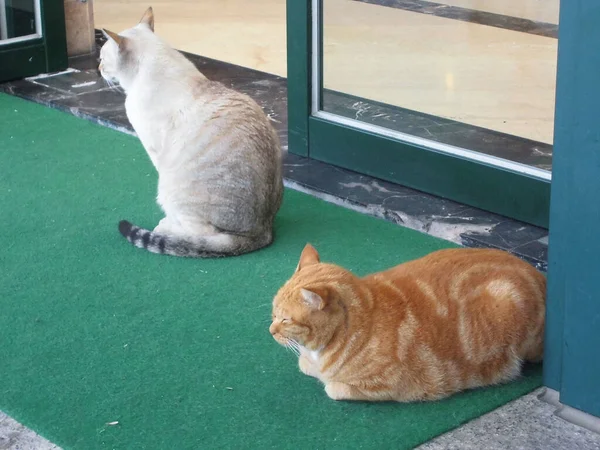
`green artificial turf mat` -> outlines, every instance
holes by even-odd
[[[275,343],[268,332],[272,296],[295,269],[300,252],[308,241],[316,246],[324,260],[339,263],[360,274],[380,270],[453,244],[286,189],[284,203],[276,222],[276,240],[270,248],[237,258],[201,260],[154,255],[129,245],[116,230],[119,219],[128,219],[139,225],[153,227],[162,216],[155,203],[156,174],[138,139],[49,108],[0,94],[0,201],[2,244],[0,254],[0,409],[61,447],[81,449],[168,449],[257,448],[290,449],[411,448],[530,391],[541,385],[539,366],[513,384],[465,393],[440,402],[416,404],[339,403],[327,398],[319,382],[300,373],[294,356]]]

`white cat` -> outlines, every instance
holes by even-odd
[[[133,244],[153,252],[181,256],[202,257],[239,255],[267,246],[273,241],[273,221],[282,201],[283,192],[281,150],[277,134],[259,105],[249,97],[208,79],[187,59],[155,34],[153,10],[149,8],[138,25],[119,34],[104,30],[108,40],[101,50],[100,73],[110,83],[117,82],[126,92],[126,114],[159,174],[157,200],[166,215],[152,232],[123,221],[119,224],[119,231]]]

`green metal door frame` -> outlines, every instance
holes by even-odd
[[[313,55],[319,62],[322,54],[322,27],[313,27],[313,23],[321,23],[322,0],[287,0],[287,31],[289,152],[312,158],[419,190],[540,226],[548,227],[550,192],[550,180],[537,178],[492,164],[438,151],[419,144],[402,141],[392,137],[356,128],[353,124],[333,122],[313,108],[313,103],[321,103],[314,95],[313,86],[322,87],[321,67],[313,67]]]
[[[308,127],[308,122],[311,112],[311,93],[312,89],[311,76],[311,33],[312,29],[310,21],[311,13],[310,0],[287,0],[286,11],[287,33],[287,79],[288,101],[288,151],[303,156],[309,156]]]
[[[555,141],[553,161],[553,180],[551,194],[548,285],[544,372],[544,384],[560,393],[561,403],[593,415],[600,417],[600,235],[598,228],[600,221],[600,114],[597,109],[600,104],[600,86],[597,81],[600,70],[600,26],[600,3],[596,0],[569,0],[561,2],[555,124]]]
[[[64,8],[64,0],[40,0],[41,26],[41,37],[30,40],[0,45],[0,82],[32,76],[42,73],[58,71],[66,69],[68,65]]]

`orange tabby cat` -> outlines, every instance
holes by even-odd
[[[273,321],[269,330],[277,342],[297,351],[301,371],[322,381],[328,396],[336,400],[400,401],[437,400],[462,390],[509,381],[519,375],[523,361],[541,361],[543,353],[546,281],[543,275],[516,257],[502,251],[481,249],[451,249],[438,251],[416,260],[361,278],[336,265],[321,263],[317,252],[309,243],[302,253],[296,272],[277,294],[273,303]]]

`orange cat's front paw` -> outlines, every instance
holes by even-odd
[[[299,367],[301,371],[302,372],[307,375],[313,377],[318,377],[318,375],[315,370],[314,365],[309,358],[302,354],[299,358]]]
[[[356,389],[349,385],[343,383],[335,382],[330,382],[326,384],[325,389],[326,394],[333,400],[359,400],[363,399],[361,395],[357,395]]]

